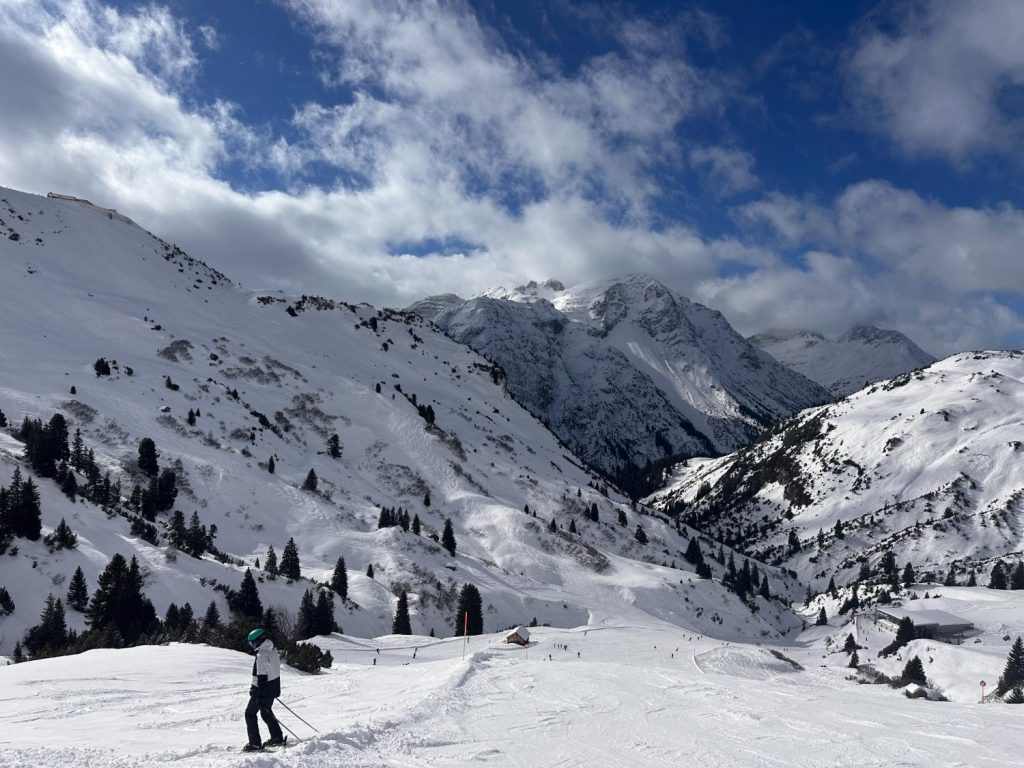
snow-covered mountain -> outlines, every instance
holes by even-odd
[[[968,571],[976,568],[979,581],[984,579],[996,559],[1014,567],[1024,548],[1024,352],[980,352],[960,354],[862,390],[836,403],[804,412],[775,430],[767,439],[729,456],[678,468],[673,482],[649,500],[657,507],[682,509],[684,518],[756,556],[794,569],[820,590],[833,574],[839,585],[857,578],[863,560],[874,570],[886,551],[892,551],[900,565],[909,561],[919,573],[930,571],[941,579],[953,565],[962,584]]]
[[[0,617],[0,651],[8,651],[38,619],[47,592],[62,597],[74,568],[81,566],[92,589],[112,554],[137,555],[146,575],[146,590],[161,615],[172,601],[200,611],[213,599],[227,615],[222,589],[238,587],[244,569],[295,538],[304,578],[326,582],[339,555],[348,563],[350,603],[337,606],[337,620],[348,633],[369,636],[388,632],[398,591],[410,590],[413,631],[448,635],[457,589],[469,581],[481,589],[487,631],[534,619],[562,626],[601,621],[608,614],[652,616],[709,634],[779,633],[796,623],[784,604],[767,600],[755,616],[716,581],[700,580],[682,557],[689,532],[672,521],[636,512],[506,393],[500,370],[417,315],[316,298],[243,290],[222,274],[114,213],[80,201],[42,198],[4,189],[0,199],[0,409],[11,423],[0,435],[0,485],[8,485],[14,469],[33,476],[21,458],[24,446],[13,436],[25,415],[44,421],[61,412],[126,498],[134,485],[147,483],[136,461],[141,438],[154,439],[162,466],[178,472],[177,509],[217,528],[216,545],[227,559],[196,558],[167,550],[168,512],[157,513],[152,544],[131,531],[134,515],[123,500],[106,511],[80,498],[70,501],[53,481],[36,477],[41,492],[44,535],[64,518],[79,538],[78,549],[51,551],[43,542],[16,538],[0,563],[0,581],[17,605],[13,614]],[[293,613],[310,581],[274,580],[256,568],[263,603]],[[377,525],[381,507],[401,507],[420,518],[423,534]],[[454,558],[435,540],[450,518],[458,545]],[[771,569],[772,593],[790,594],[796,586]],[[316,493],[300,489],[311,468],[320,479]],[[327,454],[330,435],[340,436],[341,457]],[[110,364],[109,376],[93,370],[100,357]],[[82,614],[70,612],[71,627],[83,628]],[[638,525],[649,543],[635,540]]]
[[[639,468],[674,457],[716,455],[739,448],[754,438],[762,429],[806,407],[828,401],[828,393],[807,378],[783,366],[739,336],[720,313],[684,298],[649,276],[633,275],[567,287],[553,280],[509,290],[495,289],[465,302],[452,295],[431,297],[410,308],[435,322],[453,338],[468,345],[503,368],[509,391],[588,462],[628,484]]]
[[[779,361],[825,387],[836,397],[846,396],[872,383],[893,377],[931,364],[936,360],[901,332],[861,325],[836,338],[828,338],[816,332],[803,330],[775,330],[749,337],[752,343]]]

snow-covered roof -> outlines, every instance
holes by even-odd
[[[506,634],[506,638],[512,637],[517,635],[523,639],[528,640],[530,636],[529,630],[523,626],[519,626],[514,629],[510,631]]]
[[[898,620],[908,616],[917,626],[953,627],[974,626],[970,621],[941,610],[910,610],[894,607],[879,607],[878,612],[883,615]]]

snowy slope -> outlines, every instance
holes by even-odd
[[[411,308],[438,323],[451,337],[466,343],[503,367],[510,392],[534,413],[546,420],[562,439],[589,462],[616,477],[670,457],[716,454],[737,449],[750,441],[761,429],[808,406],[827,401],[828,395],[816,384],[776,362],[737,334],[721,314],[686,299],[648,276],[630,275],[618,279],[586,283],[568,288],[555,281],[529,284],[513,290],[495,289],[461,304],[450,296],[431,297]]]
[[[833,573],[840,584],[854,580],[862,557],[875,569],[886,550],[891,550],[901,566],[909,560],[919,573],[931,572],[941,580],[951,565],[956,567],[962,584],[967,570],[976,568],[982,584],[995,558],[1015,566],[1024,547],[1024,352],[980,352],[955,355],[921,370],[875,385],[834,404],[806,411],[780,427],[771,437],[731,456],[678,469],[671,485],[651,499],[655,506],[684,508],[684,517],[708,532],[736,541],[745,552],[794,568],[820,591]],[[801,541],[797,552],[789,544],[791,532]],[[843,536],[835,536],[836,522],[841,523]]]
[[[905,335],[897,331],[880,329],[872,326],[857,326],[837,338],[830,339],[811,331],[771,331],[750,337],[752,343],[779,361],[820,384],[837,397],[843,397],[875,382],[893,377],[933,363],[936,359],[924,351]]]
[[[472,581],[483,593],[487,631],[531,620],[574,626],[607,615],[657,617],[725,637],[784,632],[795,623],[784,604],[765,601],[755,616],[716,582],[698,580],[682,558],[688,532],[665,520],[636,512],[580,463],[545,427],[506,394],[499,374],[488,362],[414,315],[305,297],[298,299],[242,289],[222,275],[130,223],[89,205],[0,190],[2,227],[18,236],[0,240],[0,408],[13,423],[61,411],[127,493],[140,476],[134,460],[141,437],[154,438],[162,466],[176,466],[182,483],[176,507],[218,527],[217,547],[248,565],[295,537],[305,577],[326,581],[339,555],[348,562],[351,605],[338,605],[337,620],[350,635],[377,635],[389,629],[398,589],[410,589],[413,631],[448,635],[458,587]],[[0,558],[0,583],[11,592],[17,609],[0,620],[0,652],[7,652],[38,618],[46,593],[65,594],[66,580],[80,564],[92,588],[111,554],[137,555],[148,572],[146,589],[161,615],[172,600],[201,611],[212,598],[227,612],[217,585],[237,587],[244,567],[184,555],[168,558],[163,537],[156,548],[130,536],[128,523],[85,502],[68,502],[51,481],[42,480],[44,533],[64,517],[81,538],[78,550],[50,553],[42,542],[17,541],[17,554]],[[257,570],[263,602],[293,613],[308,582],[268,581]],[[421,517],[424,535],[376,526],[380,506],[401,506]],[[8,483],[23,446],[0,434],[0,485]],[[451,558],[430,535],[439,535],[446,517],[453,521],[459,552]],[[796,594],[797,587],[772,570],[772,591]],[[96,377],[92,363],[101,356],[115,363],[111,377]],[[344,450],[338,460],[326,455],[326,440],[337,432]],[[299,490],[310,467],[320,478],[318,494]],[[596,503],[601,522],[587,521],[581,512]],[[651,541],[643,547],[632,536],[640,523]],[[436,416],[431,426],[416,409],[428,405]],[[202,412],[193,427],[185,421],[189,408]],[[81,629],[81,616],[71,614],[71,625]],[[376,578],[362,575],[372,563]],[[274,456],[276,474],[265,468]]]
[[[282,700],[321,732],[316,735],[279,704],[275,709],[284,723],[306,741],[271,755],[243,756],[236,751],[244,740],[242,717],[251,658],[225,650],[180,645],[104,651],[0,669],[0,714],[7,725],[0,759],[6,764],[101,768],[145,766],[303,766],[307,768],[402,766],[576,766],[656,768],[691,765],[737,768],[862,768],[872,766],[1007,768],[1024,765],[1019,712],[1010,707],[912,701],[884,686],[855,685],[837,665],[806,662],[800,670],[761,647],[723,643],[655,623],[622,623],[601,628],[537,629],[529,650],[501,645],[499,634],[474,638],[463,661],[461,642],[389,637],[371,643],[337,637],[331,649],[339,663],[318,677],[284,671]]]

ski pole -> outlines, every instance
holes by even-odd
[[[296,713],[284,702],[279,698],[276,700],[283,706],[292,714],[298,719],[312,729],[317,733],[320,733],[318,729],[313,726]]]
[[[278,719],[278,724],[285,728],[289,733],[295,738],[296,742],[300,742],[304,741],[293,732],[288,726]]]

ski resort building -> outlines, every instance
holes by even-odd
[[[529,640],[530,634],[527,628],[520,626],[514,629],[507,634],[504,641],[507,644],[515,644],[523,646],[529,645]]]
[[[974,624],[962,618],[941,610],[909,610],[898,607],[885,606],[877,608],[877,619],[895,629],[902,618],[909,617],[914,623],[916,630],[921,637],[930,637],[948,642],[957,642],[963,639],[964,633],[974,628]]]

